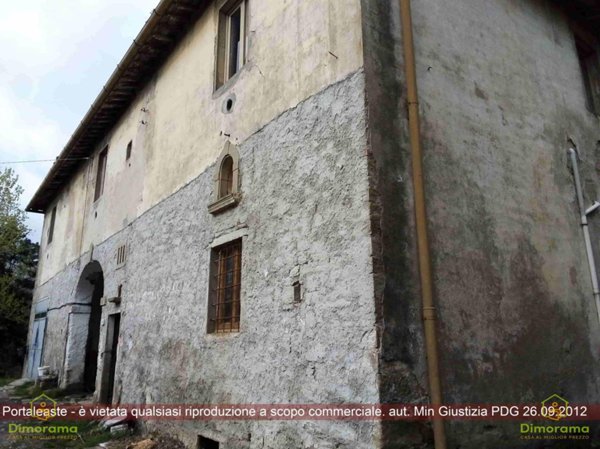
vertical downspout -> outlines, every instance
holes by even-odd
[[[599,320],[600,322],[600,290],[598,284],[598,280],[595,262],[592,248],[586,211],[584,204],[583,193],[580,179],[577,156],[577,152],[572,147],[568,151],[571,160],[579,209],[580,213],[580,222],[583,231],[585,244],[591,278],[592,282],[593,294]]]
[[[427,218],[424,189],[418,96],[411,10],[411,0],[400,0],[400,9],[405,65],[405,73],[407,89],[409,132],[412,161],[412,175],[414,195],[417,242],[425,340],[428,371],[430,400],[432,405],[437,406],[442,405],[442,393],[439,366],[436,329],[436,312],[433,300],[432,275],[430,253],[427,230]],[[446,440],[444,422],[439,419],[433,419],[434,440],[436,449],[446,449]]]

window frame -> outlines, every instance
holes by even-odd
[[[103,150],[99,153],[97,163],[94,198],[94,202],[98,201],[103,195],[106,181],[106,176],[108,157],[108,146],[105,146]]]
[[[238,148],[229,141],[227,141],[217,161],[213,177],[213,197],[208,206],[208,210],[210,214],[215,215],[237,206],[240,202],[242,197],[241,190],[240,158]],[[224,163],[231,158],[231,168],[230,191],[224,193],[222,188]]]
[[[224,198],[234,193],[233,185],[234,179],[234,166],[235,164],[230,154],[227,154],[221,159],[219,171],[218,199]]]
[[[218,15],[217,50],[215,77],[215,91],[239,74],[247,61],[248,43],[247,25],[248,11],[248,0],[231,0],[226,2],[219,8]],[[237,57],[237,69],[232,75],[231,71],[231,57],[232,43],[231,39],[232,31],[231,26],[232,22],[232,18],[239,9],[240,13],[240,38],[239,53]]]
[[[209,288],[207,318],[207,333],[212,335],[235,334],[240,332],[241,324],[241,294],[243,270],[243,239],[240,237],[211,248],[209,272]],[[230,258],[232,263],[231,271],[227,265]],[[228,273],[231,273],[231,281],[228,281]],[[231,299],[228,298],[231,292]],[[228,304],[231,304],[228,311]]]

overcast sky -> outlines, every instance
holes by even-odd
[[[0,162],[39,159],[53,159],[58,155],[106,81],[159,0],[21,0],[0,0]],[[28,203],[50,167],[52,163],[13,164],[25,192],[22,199],[23,207]],[[39,241],[42,216],[28,213],[28,223],[31,229],[30,238]]]

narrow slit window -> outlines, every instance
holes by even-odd
[[[211,283],[209,301],[209,312],[208,333],[223,333],[238,332],[240,328],[240,311],[241,267],[242,244],[241,239],[212,249],[211,259]]]
[[[104,190],[105,182],[107,161],[108,147],[105,147],[99,155],[98,160],[95,191],[94,201],[98,200],[102,195]]]
[[[302,302],[302,287],[300,282],[298,281],[297,281],[293,283],[294,303],[298,303]]]
[[[132,141],[129,141],[129,142],[126,149],[126,161],[129,161],[131,157],[132,149]]]
[[[591,112],[596,114],[600,113],[600,55],[598,51],[598,44],[582,38],[576,35],[576,47],[581,69],[582,81],[587,107]]]
[[[48,244],[50,244],[53,240],[54,231],[56,219],[57,209],[56,205],[52,210],[50,218],[50,222],[48,230]]]
[[[126,261],[127,252],[127,248],[126,245],[122,245],[117,248],[117,257],[116,255],[117,263],[117,267],[124,265]]]

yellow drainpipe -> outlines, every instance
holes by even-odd
[[[424,329],[429,383],[429,392],[432,405],[439,405],[443,404],[439,365],[436,330],[436,312],[433,301],[432,274],[427,228],[427,218],[424,189],[420,127],[420,121],[416,73],[411,10],[411,0],[400,0],[400,9],[404,52],[408,107],[409,132],[412,161],[412,174],[414,195],[416,228]],[[439,419],[433,419],[435,449],[447,449],[444,422]]]

